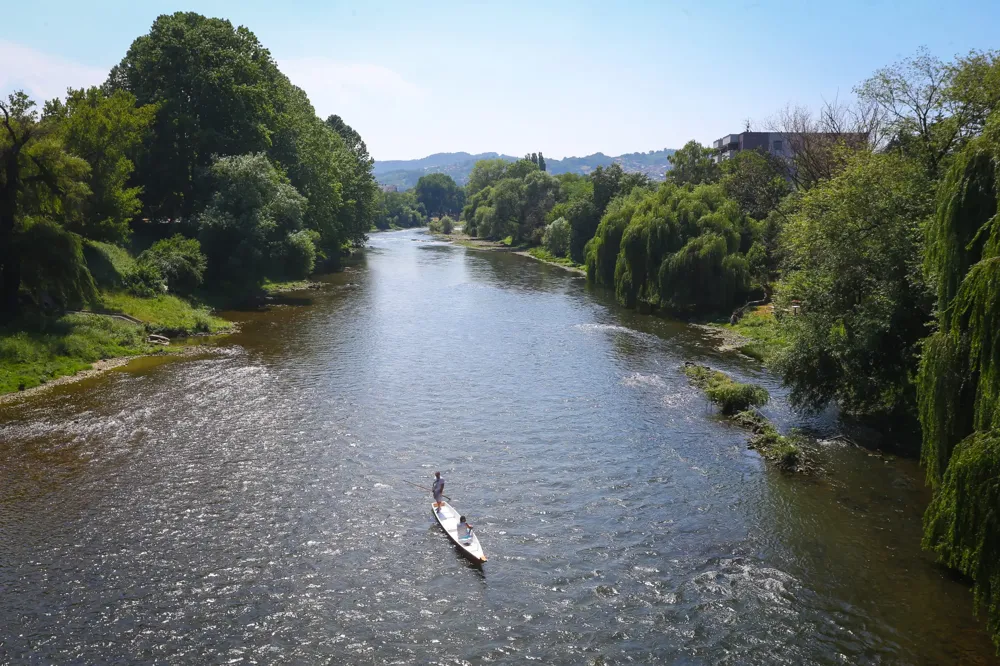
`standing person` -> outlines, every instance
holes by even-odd
[[[441,472],[435,472],[435,479],[432,488],[432,493],[435,501],[433,506],[438,509],[442,504],[442,498],[445,485],[445,481],[441,476]]]

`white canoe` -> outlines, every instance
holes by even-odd
[[[448,502],[442,502],[441,507],[435,508],[432,504],[432,512],[437,521],[455,544],[462,550],[465,555],[474,561],[481,563],[487,561],[474,530],[470,540],[460,539],[458,532],[458,527],[460,520],[460,515]]]

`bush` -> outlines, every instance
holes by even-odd
[[[136,296],[149,298],[163,293],[167,290],[167,286],[157,267],[150,263],[137,263],[136,267],[125,276],[124,286],[128,292]]]
[[[562,257],[566,256],[569,250],[571,229],[570,224],[566,219],[561,217],[552,222],[546,226],[543,234],[542,241],[543,246],[552,254],[558,257]]]
[[[318,235],[310,230],[302,230],[289,234],[285,240],[284,263],[283,273],[285,277],[295,280],[304,278],[311,274],[314,268],[317,254],[315,244]]]
[[[439,219],[432,220],[429,225],[430,232],[449,235],[454,231],[455,222],[451,217],[447,215]]]
[[[200,243],[195,239],[190,239],[178,234],[170,238],[158,241],[138,256],[138,263],[153,266],[165,281],[170,292],[189,295],[202,283],[207,263],[205,255],[201,251]]]

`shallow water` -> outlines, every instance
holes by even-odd
[[[202,358],[167,363],[146,361],[0,409],[0,663],[463,663],[892,664],[996,663],[981,623],[973,618],[970,590],[935,566],[920,549],[920,515],[927,498],[919,468],[910,461],[886,461],[843,443],[821,443],[821,477],[786,477],[745,449],[745,434],[722,421],[678,371],[684,359],[704,362],[767,385],[775,399],[767,413],[783,428],[805,424],[825,438],[838,433],[830,414],[806,420],[787,409],[782,390],[751,361],[715,351],[705,330],[624,311],[567,272],[510,254],[476,252],[432,241],[416,231],[375,235],[365,261],[330,279],[324,289],[292,295],[267,312],[232,313],[243,328]],[[425,482],[442,469],[454,504],[472,520],[490,560],[482,571],[465,562],[430,517],[429,496],[403,482]]]

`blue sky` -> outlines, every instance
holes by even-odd
[[[183,10],[223,17],[252,29],[293,82],[306,90],[320,115],[338,113],[361,133],[375,159],[408,159],[446,151],[522,153],[540,150],[551,157],[675,148],[693,138],[705,143],[742,127],[746,118],[759,125],[789,103],[817,107],[825,99],[849,99],[852,87],[880,68],[925,47],[944,59],[975,49],[999,48],[1000,1],[853,0],[841,2],[760,0],[738,1],[719,0],[642,2],[536,1],[395,2],[345,3],[328,0],[159,1],[49,0],[43,3],[15,2],[4,8],[0,29],[0,93],[22,87],[38,98],[50,98],[70,87],[97,84],[159,14]]]

